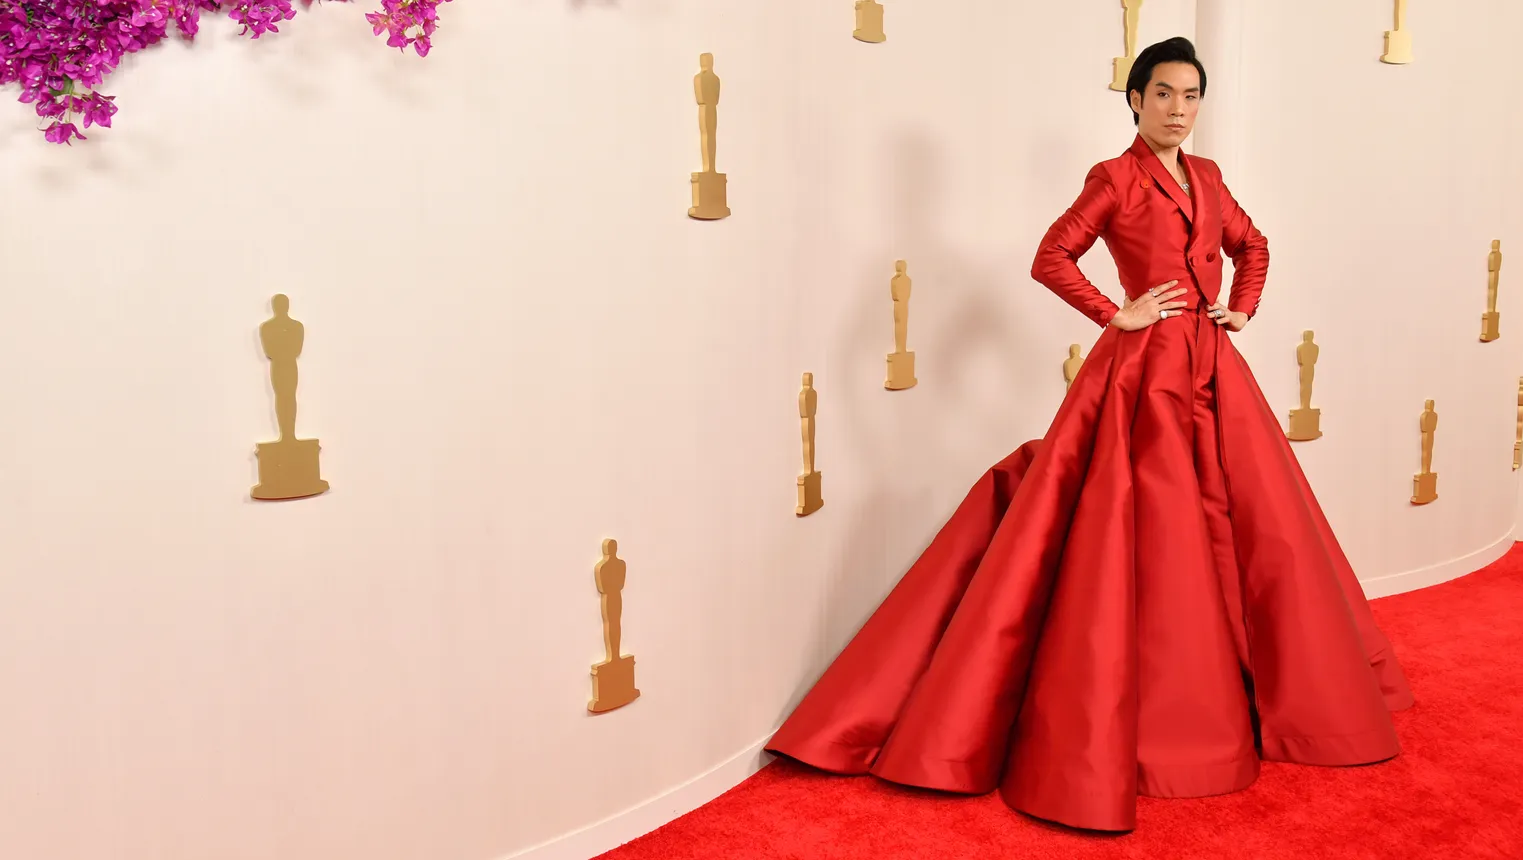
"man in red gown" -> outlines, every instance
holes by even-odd
[[[1413,704],[1408,684],[1271,410],[1227,332],[1241,330],[1256,312],[1268,271],[1267,241],[1231,195],[1213,161],[1180,153],[1206,89],[1206,74],[1187,39],[1177,38],[1146,48],[1134,63],[1127,94],[1139,131],[1128,151],[1091,169],[1076,202],[1049,228],[1036,253],[1032,276],[1104,328],[1043,439],[1027,443],[984,475],[917,561],[776,733],[767,749],[832,772],[873,775],[901,784],[965,793],[999,791],[1011,808],[1086,830],[1128,830],[1135,827],[1136,796],[1195,797],[1239,791],[1255,781],[1261,759],[1317,765],[1354,765],[1382,761],[1400,753],[1390,713]],[[1115,260],[1127,299],[1120,309],[1085,278],[1076,263],[1101,237]],[[1221,301],[1223,253],[1235,261],[1229,302]]]

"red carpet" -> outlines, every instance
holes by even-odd
[[[781,759],[709,804],[598,860],[823,860],[1038,858],[1166,858],[1170,860],[1242,858],[1363,858],[1523,859],[1523,548],[1515,547],[1506,557],[1484,570],[1450,583],[1372,602],[1377,621],[1392,641],[1417,697],[1416,707],[1394,715],[1404,751],[1399,758],[1377,765],[1339,770],[1265,762],[1260,779],[1243,793],[1199,800],[1139,800],[1137,830],[1124,835],[1094,835],[1052,826],[1013,812],[993,794],[976,798],[907,790],[867,777],[828,777]]]

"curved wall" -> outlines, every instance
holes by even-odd
[[[1509,35],[1523,25],[1517,4],[1409,5],[1415,63],[1397,66],[1378,62],[1394,4],[1241,3],[1229,0],[1199,2],[1199,41],[1213,78],[1195,149],[1218,160],[1234,190],[1271,237],[1271,290],[1252,326],[1238,341],[1271,403],[1295,406],[1298,386],[1294,350],[1303,329],[1314,330],[1321,348],[1313,400],[1322,408],[1323,438],[1295,449],[1350,559],[1372,596],[1406,590],[1468,572],[1495,558],[1511,543],[1518,487],[1511,465],[1523,340],[1508,330],[1523,311],[1510,249],[1519,244],[1523,169],[1509,150],[1523,118],[1516,95],[1523,73],[1510,59]],[[1428,398],[1439,413],[1433,468],[1439,474],[1439,503],[1411,506],[1411,477],[1421,465],[1418,419]],[[1486,308],[1486,260],[1492,239],[1501,239],[1504,263],[1498,306],[1504,322],[1501,340],[1480,344],[1480,315]]]
[[[1061,398],[1067,344],[1093,342],[1097,329],[1026,277],[1035,240],[1077,193],[1085,169],[1130,143],[1130,115],[1105,85],[1120,41],[1118,3],[890,2],[887,44],[853,42],[850,2],[679,0],[642,4],[461,2],[445,6],[445,25],[427,61],[387,51],[363,23],[364,4],[324,4],[253,45],[224,22],[130,62],[107,86],[122,108],[116,127],[68,150],[43,144],[24,105],[0,101],[0,179],[7,191],[6,335],[0,338],[0,589],[0,840],[15,856],[150,860],[491,859],[522,852],[645,803],[730,762],[628,821],[662,821],[754,768],[754,750],[892,585],[985,467],[1044,429]],[[1337,13],[1303,0],[1242,8],[1237,35],[1202,44],[1217,76],[1200,140],[1269,236],[1275,262],[1261,317],[1238,340],[1274,404],[1293,405],[1298,332],[1315,327],[1324,348],[1317,393],[1329,436],[1302,449],[1307,472],[1367,583],[1490,551],[1513,522],[1516,481],[1508,468],[1523,310],[1503,284],[1503,340],[1476,345],[1487,240],[1523,254],[1504,127],[1516,139],[1518,78],[1502,43],[1523,21],[1503,0],[1470,4],[1452,20],[1418,5],[1419,64],[1399,69],[1373,64],[1388,4]],[[254,334],[278,291],[306,326],[298,430],[321,440],[328,495],[283,505],[250,502],[253,444],[274,434],[266,365]],[[616,537],[629,566],[624,635],[644,696],[624,711],[588,717],[588,666],[603,656],[593,569],[602,537]],[[723,84],[718,151],[735,215],[711,224],[684,217],[698,148],[691,84],[699,51],[713,51]],[[801,371],[815,373],[826,508],[802,521],[792,514],[799,449],[795,400]],[[909,335],[921,384],[907,393],[882,390],[883,356],[892,346],[887,281],[900,257],[916,280]],[[1232,5],[1148,0],[1139,40],[1230,31]],[[1440,401],[1440,503],[1414,510],[1405,502],[1417,463],[1416,417],[1425,396]],[[615,827],[560,844],[563,856],[610,846]],[[1103,247],[1082,263],[1097,284],[1115,284]]]

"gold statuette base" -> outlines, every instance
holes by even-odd
[[[1125,92],[1127,82],[1133,63],[1133,58],[1127,57],[1115,57],[1113,61],[1113,80],[1110,85],[1109,89],[1119,92]]]
[[[1499,312],[1495,311],[1491,311],[1483,313],[1482,322],[1482,331],[1480,337],[1481,342],[1489,342],[1497,340],[1500,336],[1499,329]]]
[[[632,702],[640,696],[640,691],[635,687],[634,670],[635,663],[633,655],[624,655],[617,659],[593,665],[591,672],[593,693],[587,709],[594,713],[601,713],[621,707]]]
[[[887,354],[887,373],[885,381],[885,388],[892,390],[901,390],[910,388],[916,385],[918,381],[915,376],[915,352],[904,352]]]
[[[853,38],[863,42],[872,43],[880,43],[886,41],[886,36],[884,32],[884,8],[874,0],[867,2],[857,2],[856,7],[856,28],[853,33]]]
[[[1407,64],[1413,62],[1412,43],[1411,34],[1405,30],[1385,32],[1385,51],[1379,61],[1389,64]]]
[[[1430,472],[1416,474],[1413,479],[1413,494],[1410,502],[1418,505],[1431,503],[1437,499],[1436,485],[1437,481],[1437,473]]]
[[[1319,438],[1322,434],[1320,427],[1320,408],[1297,408],[1291,410],[1289,416],[1289,428],[1287,432],[1287,438],[1293,441],[1310,441]]]
[[[795,514],[800,517],[809,515],[823,507],[821,484],[821,473],[814,471],[798,477],[798,501]]]
[[[1516,471],[1523,466],[1523,442],[1519,442],[1514,445],[1512,469]]]
[[[287,440],[256,444],[259,483],[250,490],[252,498],[260,500],[281,500],[303,498],[320,494],[329,489],[329,483],[320,477],[319,455],[320,445],[317,439]]]
[[[689,217],[701,220],[718,220],[729,216],[731,211],[727,204],[727,174],[712,172],[697,172],[691,174],[692,199],[693,205],[688,211]]]

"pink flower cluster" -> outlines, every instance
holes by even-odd
[[[411,45],[420,57],[426,57],[431,47],[431,38],[437,26],[437,5],[450,0],[382,0],[382,10],[365,15],[373,27],[374,34],[389,33],[388,45],[404,50]]]
[[[96,89],[126,55],[154,45],[166,37],[171,23],[186,40],[196,36],[202,11],[225,12],[253,38],[279,30],[278,24],[297,15],[292,0],[0,0],[0,86],[19,83],[22,103],[35,104],[37,115],[47,122],[41,129],[49,142],[68,144],[75,138],[86,140],[78,125],[109,127],[117,108],[113,97],[99,93]],[[419,56],[427,56],[437,24],[437,6],[450,0],[382,0],[382,10],[366,15],[376,35],[387,33],[389,45],[403,50],[411,46]]]

